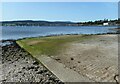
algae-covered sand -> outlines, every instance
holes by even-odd
[[[24,48],[33,55],[38,55],[43,54],[41,55],[45,54],[43,55],[48,55],[50,56],[59,54],[61,50],[65,50],[67,48],[67,44],[70,43],[78,41],[84,41],[82,40],[90,39],[91,36],[90,35],[89,38],[86,37],[88,37],[87,35],[65,35],[61,36],[57,36],[45,37],[29,38],[17,41],[17,42],[20,46]]]
[[[64,35],[62,36],[43,37],[41,38],[29,38],[17,41],[18,44],[32,54],[34,57],[39,55],[39,56],[43,55],[43,54],[51,57],[52,58],[65,65],[65,67],[70,68],[70,69],[75,71],[82,75],[87,77],[92,80],[100,82],[115,82],[116,79],[115,78],[118,73],[118,42],[117,35]]]

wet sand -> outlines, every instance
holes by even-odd
[[[60,52],[61,54],[55,56],[51,56],[52,58],[65,65],[65,67],[67,67],[75,71],[84,76],[88,77],[88,78],[97,82],[116,82],[116,80],[118,81],[118,49],[118,36],[116,35],[93,35],[91,39],[80,42],[73,42],[65,45],[69,46],[65,49],[67,50],[61,50]]]
[[[118,35],[108,34],[106,35],[93,35],[91,36],[87,35],[86,38],[90,37],[88,38],[91,38],[83,41],[76,41],[65,44],[67,47],[66,49],[60,50],[60,52],[59,54],[54,56],[49,56],[52,58],[61,63],[66,67],[71,69],[83,76],[88,78],[91,80],[98,82],[118,82]],[[36,66],[36,60],[29,54],[18,46],[17,47],[12,45],[13,46],[7,46],[4,48],[3,49],[3,63],[5,75],[4,76],[4,81],[37,81],[45,83],[50,81],[53,84],[57,82],[60,82],[60,80],[51,73],[43,66],[41,64],[37,64]],[[46,75],[46,72],[51,75]],[[34,42],[37,43],[39,42]],[[11,67],[13,68],[8,68]],[[52,76],[52,81],[51,79]],[[34,44],[33,42],[32,44]],[[45,68],[45,72],[44,70]],[[40,74],[39,72],[40,70]],[[42,70],[42,74],[41,72]],[[27,76],[24,76],[25,75]]]

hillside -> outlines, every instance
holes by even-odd
[[[111,23],[112,26],[116,25],[120,25],[120,19],[118,20],[111,20],[106,19],[102,20],[93,21],[83,22],[77,22],[63,21],[53,21],[55,22],[47,21],[37,21],[29,20],[15,21],[4,21],[0,22],[0,25],[3,26],[83,26],[98,25],[103,25],[103,23],[107,23],[107,22]]]

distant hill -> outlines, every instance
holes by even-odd
[[[76,22],[62,21],[53,21],[55,22],[47,21],[37,21],[29,20],[15,21],[4,21],[0,22],[0,25],[3,26],[83,26],[98,25],[103,25],[103,23],[107,23],[108,22],[113,24],[111,25],[120,25],[120,18],[117,20],[109,20],[107,19],[94,21],[82,22]]]
[[[46,21],[36,21],[28,20],[24,20],[22,21],[5,21],[1,22],[1,25],[4,26],[66,26],[70,25],[71,26],[76,24],[77,23],[71,22],[62,22],[58,21],[54,22]]]

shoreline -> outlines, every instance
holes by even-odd
[[[3,40],[3,42],[9,41],[13,43],[14,44],[6,45],[7,46],[2,46],[3,51],[2,52],[4,57],[5,55],[4,54],[6,53],[3,53],[8,51],[5,50],[8,50],[9,51],[9,49],[12,50],[12,49],[14,50],[9,52],[8,57],[7,55],[8,58],[10,56],[11,58],[10,54],[11,55],[10,53],[12,53],[14,55],[14,53],[16,55],[17,52],[16,49],[18,49],[18,51],[21,50],[22,50],[24,51],[22,51],[19,53],[23,55],[25,51],[26,54],[27,51],[23,50],[23,48],[22,48],[15,42],[18,40],[5,40],[7,41]],[[29,66],[26,64],[23,65],[23,67],[26,67],[24,65],[27,65],[27,70],[30,69],[30,73],[34,74],[33,73],[36,75],[36,71],[32,71],[36,69],[36,65],[35,67],[34,64],[33,62],[30,62],[32,64]],[[25,59],[19,60],[22,61],[27,62],[28,61],[29,62],[29,58],[27,57],[30,57],[30,60],[34,61],[32,60],[37,61],[33,59],[37,59],[35,58],[29,54],[25,56],[22,56],[28,60],[23,60]],[[19,74],[19,72],[20,71],[15,72],[16,73],[14,74],[15,73],[13,72],[12,71],[15,71],[17,70],[14,68],[12,69],[15,69],[11,71],[10,70],[10,74],[7,71],[7,75],[8,73],[10,75],[11,74],[13,74],[13,76],[13,78],[15,74],[16,75],[17,74]],[[15,67],[18,65],[15,65],[14,64],[14,63],[18,63],[18,60],[15,61],[11,64],[9,64],[10,61],[5,64],[6,65],[12,66],[13,68],[13,66],[14,65]],[[53,81],[55,79],[56,80],[57,79],[57,81],[61,81],[60,80],[55,77],[50,71],[46,71],[49,73],[47,74],[51,74],[54,78]],[[95,35],[109,35],[109,34],[92,34]],[[42,64],[38,65],[43,67],[42,68],[44,67],[46,70],[47,70]],[[24,75],[22,74],[26,73],[24,74],[29,74],[24,72],[23,73],[21,73],[22,71],[20,73],[20,74]],[[49,81],[49,77],[46,81],[45,79],[44,82]],[[71,35],[80,35],[78,34],[68,34]],[[20,39],[20,40],[29,39],[27,38],[22,38],[24,39]],[[9,81],[10,80],[10,76],[8,76]],[[44,36],[47,37],[53,37],[51,36]],[[3,47],[7,47],[8,49],[3,48]],[[18,58],[22,59],[21,58],[21,57],[18,56]],[[5,78],[3,81],[7,81]],[[40,38],[38,37],[33,37],[36,38]],[[53,36],[57,36],[59,35],[55,35]],[[60,35],[58,36],[62,36],[64,35]],[[58,58],[56,59],[60,59],[62,58]],[[33,65],[34,67],[30,66]],[[13,55],[13,58],[15,57]],[[29,68],[32,67],[32,69]],[[18,81],[20,81],[19,78]],[[40,82],[40,81],[38,78],[39,82]],[[113,34],[110,34],[110,36],[111,35]],[[16,53],[14,52],[16,51]],[[6,59],[5,57],[4,59]]]
[[[57,37],[44,38],[40,39],[38,38],[24,39],[18,42],[22,48],[24,48],[34,56],[34,57],[39,58],[39,57],[41,54],[45,54],[52,58],[53,59],[65,65],[65,67],[70,68],[70,69],[75,71],[78,72],[78,73],[86,76],[92,80],[99,81],[97,82],[104,81],[115,82],[114,77],[117,73],[118,69],[117,71],[117,51],[116,47],[118,46],[117,43],[117,34],[101,34],[99,35],[91,35],[93,36],[88,35],[84,36],[80,35],[69,35]],[[55,46],[51,46],[55,44],[58,47],[59,43],[60,45],[64,44],[63,47],[65,49],[60,48],[56,48]],[[43,53],[37,53],[40,55],[36,56],[38,54],[36,54],[38,50],[42,52],[42,50],[41,48],[45,48],[43,49],[46,51],[43,51]],[[49,52],[52,48],[52,52],[57,52],[57,49],[59,54],[57,54]],[[49,43],[50,45],[44,45],[44,41],[47,44]],[[38,48],[37,46],[42,47],[40,48]],[[111,76],[108,74],[112,74]],[[36,53],[33,52],[37,51],[36,52]],[[105,75],[103,74],[104,72],[105,74]],[[98,62],[100,63],[95,63]],[[106,66],[101,66],[104,65]],[[73,40],[75,41],[72,41]],[[61,43],[62,42],[64,43]],[[24,44],[26,45],[23,45]],[[32,50],[29,50],[30,49]],[[112,51],[114,52],[111,52]],[[94,74],[95,73],[97,74]],[[92,74],[94,75],[91,75]],[[108,79],[109,78],[111,79]]]
[[[36,38],[43,37],[47,37],[58,36],[71,35],[101,35],[114,34],[120,34],[119,32],[113,32],[115,33],[111,32],[107,32],[109,33],[104,33],[92,34],[76,34],[78,33],[74,34],[54,34],[43,36],[37,36],[33,37],[35,36],[31,37],[27,37],[15,39],[6,39],[0,40],[0,42],[1,42],[12,41],[10,42],[14,41],[26,39],[31,38]]]

